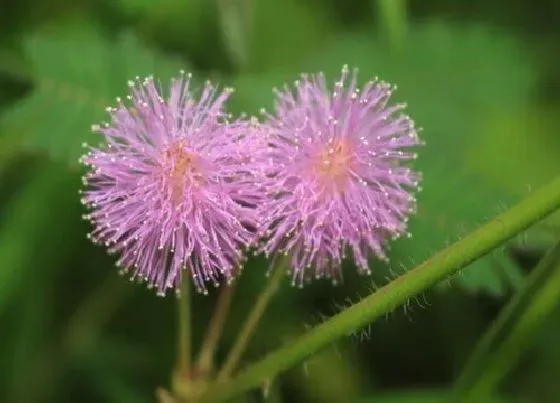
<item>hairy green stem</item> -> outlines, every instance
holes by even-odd
[[[284,259],[279,259],[277,263],[273,269],[265,287],[258,297],[256,302],[248,316],[231,350],[228,355],[224,364],[217,377],[217,381],[223,381],[229,378],[238,365],[240,359],[253,335],[255,330],[267,307],[271,299],[280,287],[281,279],[285,276],[284,267]]]
[[[560,303],[560,241],[548,252],[528,278],[526,285],[515,295],[504,309],[494,324],[482,338],[457,381],[452,402],[473,402],[485,401],[492,396],[499,383],[509,372],[520,357],[532,336],[540,326],[542,322]]]
[[[205,376],[212,372],[213,368],[215,351],[221,337],[227,316],[230,310],[231,302],[236,287],[236,283],[234,280],[232,283],[221,288],[215,309],[208,328],[200,353],[198,361],[198,371]]]
[[[207,391],[203,398],[204,402],[213,402],[222,401],[242,393],[261,384],[279,373],[304,360],[320,349],[343,337],[360,329],[404,303],[412,297],[459,271],[470,263],[494,249],[560,207],[560,175],[546,186],[536,191],[512,208],[437,254],[406,274],[395,280],[368,297],[306,333],[297,340],[286,345],[271,353],[241,373],[235,378]]]

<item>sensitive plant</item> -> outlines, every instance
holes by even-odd
[[[183,270],[188,270],[197,288],[204,291],[208,282],[218,283],[221,278],[231,280],[243,261],[242,250],[252,246],[259,237],[263,240],[260,250],[269,255],[276,252],[290,255],[292,276],[300,285],[311,267],[317,277],[338,275],[344,249],[350,245],[356,265],[363,272],[370,273],[368,259],[370,252],[383,259],[387,259],[384,249],[388,238],[395,239],[405,233],[408,216],[415,210],[415,200],[409,191],[417,188],[420,175],[401,164],[416,157],[408,148],[421,144],[412,120],[399,112],[405,105],[388,106],[392,88],[388,83],[371,81],[360,91],[355,71],[346,87],[349,71],[346,65],[330,92],[323,76],[303,76],[297,83],[296,94],[277,91],[277,111],[259,126],[253,119],[229,121],[223,107],[231,89],[218,93],[210,83],[205,85],[199,100],[194,98],[189,87],[190,75],[172,81],[168,100],[163,99],[152,77],[130,82],[129,108],[119,99],[117,108],[107,108],[112,121],[93,128],[105,137],[105,144],[91,150],[80,160],[90,168],[84,179],[87,188],[82,200],[92,211],[84,217],[95,225],[90,237],[121,256],[116,263],[163,294],[169,288],[178,288]]]
[[[225,102],[231,90],[218,91],[208,82],[199,97],[193,96],[188,75],[173,81],[166,99],[151,77],[131,83],[130,107],[119,99],[117,108],[108,108],[112,121],[93,128],[104,136],[104,144],[91,148],[81,161],[89,167],[82,199],[90,211],[84,216],[94,225],[90,237],[119,256],[118,263],[135,277],[146,281],[162,295],[169,288],[186,291],[189,284],[181,279],[187,271],[198,291],[205,291],[208,283],[217,285],[220,280],[232,281],[241,270],[245,258],[243,252],[252,248],[274,257],[275,274],[266,283],[223,366],[215,378],[212,370],[197,373],[187,363],[173,380],[173,394],[180,400],[221,401],[264,383],[331,342],[362,327],[485,254],[560,206],[560,178],[519,205],[368,297],[230,379],[257,324],[287,267],[297,285],[312,277],[339,277],[344,250],[350,249],[360,272],[369,272],[368,260],[372,255],[386,260],[387,241],[407,233],[407,219],[415,209],[414,193],[421,176],[405,165],[417,155],[409,148],[422,145],[411,119],[401,113],[404,105],[388,105],[392,87],[385,83],[373,80],[360,89],[346,67],[330,92],[322,75],[303,75],[292,90],[277,91],[277,109],[259,124],[255,119],[234,119],[226,113]],[[184,306],[180,311],[180,345],[186,343],[188,325]],[[190,350],[186,347],[179,352],[179,362],[190,361]],[[228,304],[220,304],[216,316],[227,317]],[[213,352],[216,346],[204,346]],[[162,393],[162,402],[170,396]],[[212,330],[219,333],[221,324]]]

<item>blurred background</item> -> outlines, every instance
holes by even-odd
[[[85,238],[90,226],[82,220],[78,192],[82,168],[77,164],[83,142],[99,142],[89,127],[105,118],[104,107],[126,93],[127,79],[152,73],[164,83],[183,68],[201,81],[208,78],[237,89],[230,103],[232,112],[255,114],[272,104],[272,88],[294,80],[300,72],[324,71],[333,81],[344,63],[359,68],[361,81],[377,76],[398,85],[394,100],[408,103],[408,110],[427,142],[416,164],[425,176],[417,215],[410,224],[413,237],[393,244],[390,266],[372,260],[373,278],[359,277],[348,261],[343,285],[335,287],[325,280],[297,290],[286,281],[258,330],[246,358],[255,359],[365,296],[515,203],[560,172],[560,1],[544,0],[537,2],[502,0],[379,0],[24,0],[1,5],[0,32],[0,397],[6,402],[153,402],[155,386],[168,386],[175,350],[175,298],[157,298],[155,293],[118,276],[113,259]],[[558,213],[505,246],[471,265],[449,283],[430,291],[359,334],[352,335],[273,381],[270,402],[423,402],[451,385],[480,337],[549,246],[560,237],[560,217]],[[504,396],[524,397],[531,402],[560,402],[560,310],[547,321],[501,387]],[[266,261],[252,257],[243,273],[218,356],[222,359],[265,280]],[[199,345],[218,293],[214,289],[209,296],[194,297],[194,342]],[[254,392],[245,401],[261,401],[261,393]]]

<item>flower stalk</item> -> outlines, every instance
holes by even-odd
[[[276,293],[279,288],[282,279],[285,275],[284,259],[279,259],[276,265],[272,268],[268,282],[258,297],[256,302],[252,310],[249,314],[230,352],[229,353],[223,366],[219,372],[217,378],[218,382],[224,381],[229,378],[236,369],[242,356],[246,349],[256,329],[258,324],[270,302],[272,298]]]
[[[231,305],[232,298],[235,292],[236,282],[232,281],[231,283],[221,288],[214,313],[211,319],[199,356],[197,368],[200,373],[205,377],[213,371],[215,352],[223,332],[223,330]]]
[[[180,293],[177,298],[178,325],[177,346],[177,360],[175,377],[179,383],[189,379],[191,370],[191,336],[190,329],[191,325],[190,294],[190,284],[189,273],[185,270],[182,274],[182,280]]]

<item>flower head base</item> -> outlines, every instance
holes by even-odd
[[[346,65],[332,91],[328,91],[323,74],[303,76],[295,84],[295,89],[276,90],[277,97],[276,110],[274,115],[263,112],[268,119],[264,129],[271,154],[266,183],[268,198],[260,207],[261,233],[265,240],[260,248],[267,254],[280,253],[290,256],[293,281],[299,285],[313,277],[329,277],[336,281],[341,276],[340,267],[346,248],[350,248],[360,272],[369,273],[368,256],[373,255],[386,260],[387,240],[406,234],[408,216],[415,211],[415,199],[410,192],[418,188],[419,174],[404,166],[404,162],[417,158],[408,148],[422,144],[411,120],[399,112],[405,105],[388,106],[393,87],[384,82],[370,81],[360,91],[356,82],[356,71],[351,75]]]
[[[128,108],[119,98],[117,108],[108,108],[112,122],[93,128],[104,136],[106,144],[100,148],[93,148],[80,160],[90,168],[83,180],[88,187],[81,200],[91,211],[84,217],[94,224],[90,238],[109,247],[109,251],[121,255],[117,263],[134,278],[145,281],[162,295],[170,288],[177,288],[184,270],[188,270],[197,289],[205,293],[207,283],[218,284],[222,279],[230,280],[243,263],[242,250],[254,242],[257,223],[255,209],[261,193],[257,187],[258,163],[247,157],[247,151],[254,147],[250,133],[256,129],[251,123],[243,120],[228,122],[222,106],[232,91],[228,89],[219,93],[207,82],[199,98],[195,99],[189,90],[190,74],[172,81],[168,99],[164,100],[151,77],[142,81],[130,82],[131,94],[128,98],[132,105]]]

